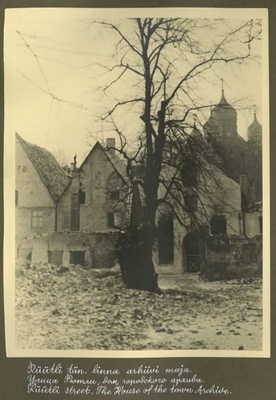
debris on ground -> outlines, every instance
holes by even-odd
[[[160,277],[161,295],[144,291],[127,289],[122,282],[118,266],[110,270],[104,269],[100,270],[86,269],[79,265],[72,265],[68,267],[37,263],[25,265],[21,263],[16,268],[16,331],[18,348],[25,349],[77,350],[81,349],[98,350],[152,350],[156,349],[169,350],[179,349],[184,350],[195,349],[262,350],[262,280],[256,277],[252,280],[230,282],[205,282],[199,279],[189,279],[184,276],[179,279]]]

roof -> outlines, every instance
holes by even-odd
[[[126,163],[120,158],[118,156],[112,155],[110,153],[102,144],[97,141],[82,163],[78,170],[81,170],[88,160],[91,155],[96,149],[100,149],[105,155],[113,167],[119,174],[125,183],[128,179],[126,173]]]
[[[58,163],[54,157],[49,151],[34,144],[32,144],[26,141],[16,132],[16,139],[20,142],[28,157],[34,166],[52,198],[55,201],[57,201],[64,191],[70,182],[70,179],[66,173],[63,169]]]
[[[250,126],[249,126],[247,131],[249,139],[259,137],[261,138],[262,136],[262,126],[258,121],[256,116],[256,112],[254,112],[254,119]]]
[[[236,112],[236,111],[227,101],[225,97],[224,91],[223,87],[222,89],[221,98],[219,103],[215,106],[213,110],[225,109],[230,110]]]

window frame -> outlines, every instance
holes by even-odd
[[[42,210],[35,209],[31,210],[31,228],[34,229],[42,229],[44,226],[44,211]],[[37,213],[37,215],[34,214]]]

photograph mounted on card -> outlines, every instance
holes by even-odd
[[[4,283],[6,349],[8,357],[101,357],[105,358],[168,357],[270,357],[270,280],[269,147],[268,18],[266,9],[183,8],[129,9],[28,8],[6,10],[4,52],[5,106],[4,158],[5,170]]]

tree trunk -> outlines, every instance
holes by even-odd
[[[149,226],[143,226],[141,229],[135,228],[122,235],[119,248],[119,262],[122,274],[123,281],[127,288],[142,290],[158,293],[160,292],[157,281],[158,277],[155,271],[152,257],[152,253],[154,240],[153,229]]]

